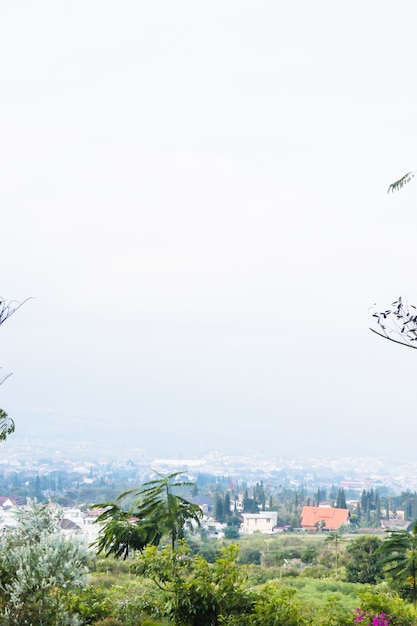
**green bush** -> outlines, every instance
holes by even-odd
[[[329,573],[328,569],[322,565],[313,565],[307,567],[302,571],[301,575],[307,578],[322,579],[327,577]]]
[[[390,626],[411,626],[415,625],[415,614],[412,606],[402,599],[396,594],[387,589],[387,593],[380,593],[384,588],[384,584],[378,588],[370,588],[358,593],[360,600],[359,608],[373,615],[377,615],[381,613],[385,613],[389,615],[390,619]]]
[[[264,584],[269,581],[280,578],[281,571],[280,568],[270,567],[272,568],[264,568],[264,567],[251,564],[247,569],[247,581],[248,587],[252,587]]]
[[[246,564],[253,564],[260,565],[261,559],[261,552],[258,550],[247,550],[245,551],[241,551],[240,557],[239,559],[239,563]]]
[[[224,531],[224,535],[225,539],[238,539],[240,535],[238,528],[232,525],[226,527]]]
[[[319,550],[317,546],[315,545],[309,544],[302,550],[301,555],[301,560],[305,563],[311,564],[316,561],[319,555]]]
[[[91,586],[87,586],[71,593],[67,595],[65,602],[67,609],[70,613],[79,615],[82,619],[83,624],[90,624],[110,616],[112,612],[111,605],[105,590],[96,588]]]
[[[314,617],[313,622],[314,626],[321,626],[325,624],[327,626],[351,626],[352,622],[352,616],[350,612],[346,610],[337,596],[329,596],[327,600]]]
[[[273,584],[269,584],[264,586],[254,604],[253,613],[251,617],[251,623],[254,626],[309,626],[311,621],[308,608],[296,596],[297,592],[293,589],[279,589]]]
[[[151,580],[138,577],[138,579],[122,585],[116,585],[108,591],[108,597],[112,608],[111,614],[121,620],[124,625],[129,626],[138,626],[140,619],[150,618],[159,619],[163,611],[163,600],[162,595]]]

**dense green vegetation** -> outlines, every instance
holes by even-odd
[[[180,543],[177,549],[153,546],[121,563],[111,559],[97,561],[97,569],[90,581],[94,594],[100,595],[108,617],[112,616],[131,626],[138,624],[147,615],[166,624],[213,626],[220,624],[232,626],[251,624],[267,626],[294,625],[338,625],[353,624],[357,609],[375,616],[384,613],[390,615],[390,624],[406,626],[417,623],[413,606],[402,593],[400,581],[396,581],[380,567],[381,581],[374,584],[347,582],[347,563],[354,564],[364,559],[374,536],[347,537],[341,550],[338,578],[332,565],[334,558],[334,546],[325,541],[324,532],[312,536],[289,536],[264,537],[255,535],[241,539],[238,545],[226,541],[206,540],[206,544],[216,541],[216,560],[211,564],[198,553],[193,554],[186,543]],[[291,558],[280,565],[270,566],[242,563],[246,555],[255,550],[285,554]],[[316,550],[313,564],[304,563],[300,555],[308,552],[311,545]]]
[[[34,504],[19,513],[17,528],[0,535],[0,626],[59,626],[63,625],[140,626],[149,625],[212,626],[341,626],[357,623],[381,626],[417,626],[417,615],[413,601],[415,594],[416,526],[410,531],[395,531],[384,534],[349,532],[278,533],[267,535],[258,533],[233,539],[211,537],[207,530],[194,523],[192,530],[186,528],[187,522],[194,520],[195,509],[190,507],[184,491],[191,487],[175,475],[157,477],[134,492],[134,499],[128,499],[128,518],[115,518],[110,504],[105,549],[108,557],[87,551],[75,538],[65,538],[58,532],[56,508]],[[134,535],[125,535],[119,551],[118,522],[123,525],[137,523],[140,540],[136,545]],[[238,516],[231,503],[224,519],[234,528],[233,522]],[[119,513],[123,512],[122,499],[118,499]]]

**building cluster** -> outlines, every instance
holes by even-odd
[[[97,518],[104,510],[94,508],[83,511],[78,507],[60,508],[53,504],[49,504],[45,506],[55,507],[59,513],[59,527],[61,532],[69,537],[76,536],[83,538],[89,546],[96,542],[102,529],[102,525],[97,522]],[[349,525],[351,517],[349,509],[333,507],[327,504],[321,504],[317,506],[303,506],[300,521],[300,527],[292,530],[303,532],[336,531]],[[278,511],[266,510],[255,513],[238,512],[241,522],[238,531],[240,535],[250,535],[255,533],[270,534],[290,530],[289,528],[278,524]],[[224,536],[228,524],[218,522],[213,516],[213,499],[209,497],[198,496],[192,499],[201,507],[203,515],[201,525],[208,531],[209,535],[219,538]],[[16,511],[20,508],[26,506],[25,498],[11,497],[0,497],[0,527],[3,532],[13,528],[16,523]],[[390,529],[407,527],[407,523],[401,517],[396,520],[381,522],[381,527]]]
[[[77,535],[85,539],[88,545],[93,544],[97,539],[102,528],[100,524],[96,523],[97,518],[102,511],[98,509],[90,509],[84,512],[77,508],[60,508],[53,504],[49,504],[45,506],[56,508],[59,513],[59,527],[62,533],[69,536]],[[22,498],[10,496],[11,497],[0,497],[0,528],[4,532],[11,529],[15,526],[17,521],[16,516],[18,509],[26,506],[26,500]]]

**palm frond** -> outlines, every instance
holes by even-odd
[[[409,183],[414,176],[414,174],[415,170],[407,173],[399,179],[396,181],[390,184],[388,188],[388,193],[400,190],[401,189],[408,183]]]

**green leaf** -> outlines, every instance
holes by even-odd
[[[390,184],[388,189],[388,193],[396,191],[401,189],[408,183],[409,183],[414,176],[414,171],[410,171],[399,179],[393,183]]]

